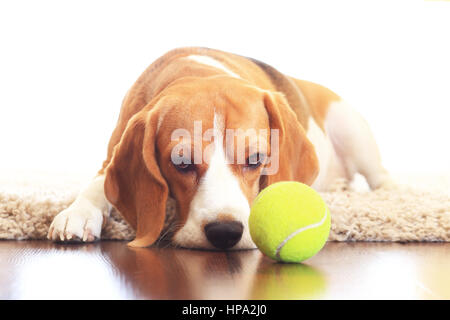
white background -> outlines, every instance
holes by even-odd
[[[123,96],[139,75],[152,61],[172,48],[184,46],[206,46],[256,58],[270,64],[286,74],[320,83],[333,89],[353,105],[369,122],[379,144],[386,167],[393,172],[434,173],[450,171],[450,2],[392,1],[387,2],[345,1],[178,1],[79,1],[0,1],[0,173],[15,170],[45,170],[53,172],[96,172],[104,159],[108,140],[117,120]]]

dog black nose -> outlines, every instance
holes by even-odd
[[[243,231],[243,227],[242,223],[234,221],[222,221],[218,222],[214,222],[207,224],[204,228],[206,236],[210,243],[215,247],[219,249],[227,249],[232,247],[239,242],[242,236]]]

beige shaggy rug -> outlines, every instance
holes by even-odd
[[[382,189],[372,192],[365,190],[360,181],[349,186],[345,183],[337,184],[334,192],[321,193],[330,208],[332,216],[332,227],[329,240],[340,241],[396,241],[400,242],[417,241],[450,241],[450,175],[430,177],[404,177],[397,179],[398,187],[391,189]],[[0,173],[0,239],[45,239],[50,223],[55,215],[72,203],[80,187],[88,181],[85,176],[69,177],[62,175],[36,174]],[[128,240],[133,238],[134,233],[118,214],[114,212],[102,231],[102,239]],[[173,213],[175,209],[174,202],[168,204],[168,212]]]

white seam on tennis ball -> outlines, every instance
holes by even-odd
[[[292,233],[281,242],[278,246],[276,252],[276,257],[281,260],[280,254],[281,250],[287,242],[295,236],[309,229],[315,228],[320,226],[325,222],[328,215],[328,210],[329,209],[325,208],[325,213],[321,221],[317,222],[317,223],[306,226],[297,230]]]

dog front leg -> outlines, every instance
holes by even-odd
[[[67,208],[55,216],[48,233],[47,238],[56,241],[73,241],[80,240],[84,242],[91,242],[100,238],[102,226],[109,215],[109,204],[104,195],[104,187],[105,175],[98,175],[81,191],[73,203]]]

